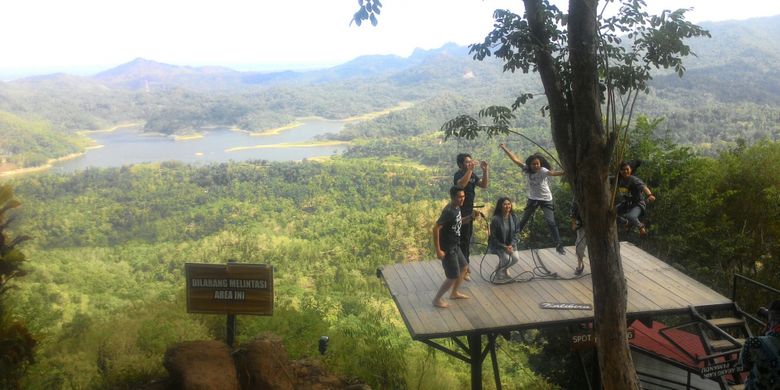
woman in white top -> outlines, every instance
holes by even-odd
[[[541,207],[552,236],[556,242],[556,249],[559,254],[565,254],[565,252],[558,230],[554,215],[554,209],[552,193],[549,187],[549,182],[548,177],[562,176],[566,172],[557,170],[551,170],[549,164],[541,154],[533,154],[526,159],[525,163],[512,153],[504,144],[500,144],[500,147],[514,163],[522,168],[528,181],[528,198],[526,206],[520,221],[517,227],[517,233],[521,232],[528,221],[533,215],[537,208]]]

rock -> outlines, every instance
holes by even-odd
[[[342,378],[336,375],[329,373],[321,366],[318,361],[304,359],[290,363],[296,372],[297,384],[296,390],[316,390],[339,389],[344,389],[347,385],[346,381]]]
[[[169,373],[172,386],[179,389],[188,390],[239,390],[240,386],[230,347],[221,341],[189,341],[176,344],[168,349],[165,354],[163,364]]]
[[[156,390],[164,388],[189,390],[327,390],[335,389],[352,390],[371,390],[368,386],[349,381],[324,369],[317,359],[304,359],[291,362],[279,337],[270,335],[263,336],[243,345],[231,354],[231,349],[221,341],[193,341],[180,343],[168,349],[163,360],[171,379],[156,384],[143,390]]]
[[[241,346],[235,353],[236,365],[237,369],[240,374],[240,382],[244,390],[256,389],[279,390],[295,390],[295,373],[292,368],[286,352],[279,338],[274,336],[264,336]]]
[[[371,390],[368,386],[360,384],[353,384],[345,379],[326,371],[317,360],[304,359],[297,361],[289,361],[288,356],[280,339],[275,336],[263,336],[241,347],[235,354],[236,364],[243,390],[265,389],[270,390],[327,390],[338,389],[361,390]]]

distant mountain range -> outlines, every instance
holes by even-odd
[[[10,82],[7,84],[33,87],[55,85],[59,82],[63,85],[95,82],[111,88],[139,90],[161,87],[168,88],[175,87],[195,89],[212,89],[225,90],[259,86],[277,85],[285,83],[319,83],[353,79],[376,79],[387,78],[428,62],[437,57],[464,63],[465,68],[477,66],[468,55],[468,47],[446,44],[440,48],[431,50],[416,49],[411,56],[405,58],[393,55],[378,55],[362,56],[343,64],[325,69],[301,71],[256,72],[252,71],[238,71],[225,67],[210,66],[200,67],[173,65],[142,58],[137,58],[129,62],[101,72],[93,76],[72,76],[61,73],[28,77]]]
[[[157,88],[182,88],[198,90],[228,90],[288,84],[328,83],[360,79],[406,86],[417,83],[436,88],[435,83],[445,83],[440,88],[445,88],[469,73],[491,79],[501,78],[499,65],[495,62],[479,63],[468,56],[468,47],[449,44],[434,50],[416,50],[407,58],[391,55],[362,56],[343,64],[326,69],[302,71],[258,72],[243,72],[223,67],[199,67],[172,65],[141,58],[99,73],[91,77],[68,76],[61,74],[30,77],[9,83],[31,87],[79,84],[83,85],[93,82],[115,89],[146,90]],[[759,89],[757,95],[776,94],[775,85],[749,82],[758,75],[775,77],[780,59],[780,15],[741,21],[711,22],[701,24],[712,33],[712,39],[695,39],[691,45],[697,56],[685,61],[689,72],[682,82],[672,75],[658,75],[656,83],[657,88],[689,88],[695,83],[699,88],[716,87],[719,96],[725,80],[719,75],[728,74],[727,80]],[[528,82],[535,83],[535,75]],[[711,85],[707,80],[718,81]],[[758,100],[767,100],[766,95]]]
[[[530,92],[541,95],[542,90],[537,75],[504,73],[500,62],[491,57],[482,62],[473,60],[465,46],[448,44],[436,49],[416,51],[409,57],[386,55],[363,56],[334,67],[310,71],[244,72],[222,67],[197,67],[172,65],[140,58],[88,77],[57,74],[30,77],[0,84],[0,110],[23,116],[49,119],[55,129],[67,131],[100,128],[127,121],[145,121],[149,131],[174,132],[206,125],[227,125],[255,129],[278,126],[300,116],[317,115],[332,118],[340,118],[386,108],[402,101],[416,101],[420,116],[427,112],[437,112],[437,119],[464,113],[451,110],[474,110],[492,104],[510,104],[519,93]],[[698,118],[733,111],[774,113],[780,106],[780,15],[741,21],[702,23],[712,33],[712,38],[691,40],[690,45],[698,56],[685,59],[687,74],[681,79],[669,71],[660,70],[652,84],[655,92],[640,101],[639,112],[676,119],[666,130],[681,134],[691,131],[714,135]],[[753,131],[755,137],[764,134],[780,134],[777,126],[766,120],[760,129]],[[740,128],[723,119],[713,125],[726,129]],[[413,126],[400,122],[391,126],[400,129]],[[716,137],[702,135],[694,138],[698,142]],[[456,104],[445,103],[454,96],[459,97]],[[371,134],[370,129],[364,127],[359,134]],[[532,103],[537,107],[544,102],[537,98]],[[519,123],[539,123],[520,118]]]

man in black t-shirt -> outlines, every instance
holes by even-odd
[[[465,194],[465,199],[461,208],[461,213],[464,217],[471,216],[474,211],[475,188],[478,186],[482,188],[487,188],[488,184],[488,165],[486,161],[479,162],[473,159],[470,154],[462,153],[457,155],[456,160],[459,170],[454,174],[453,181],[454,185],[464,190]],[[473,226],[470,222],[466,223],[464,221],[461,231],[459,246],[468,263],[470,254],[470,243],[473,232]],[[473,171],[478,163],[482,171],[482,179]],[[467,273],[465,280],[470,280]],[[482,215],[478,210],[477,215]]]
[[[436,255],[442,262],[446,277],[432,302],[435,307],[445,308],[449,306],[442,298],[446,291],[452,288],[450,299],[468,299],[467,295],[457,292],[468,269],[468,263],[459,246],[462,224],[470,222],[471,217],[462,217],[460,208],[466,197],[463,189],[453,186],[450,190],[450,203],[445,206],[432,231]]]

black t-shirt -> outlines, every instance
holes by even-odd
[[[461,210],[449,203],[442,211],[442,212],[436,223],[442,226],[439,236],[440,248],[445,251],[453,247],[458,245],[460,236],[460,231],[462,224]]]
[[[475,197],[475,191],[476,185],[480,182],[480,178],[473,170],[469,181],[464,189],[465,197],[464,203],[461,208],[462,214],[466,216],[471,215],[473,209]],[[458,186],[458,181],[466,174],[466,170],[458,170],[454,175],[454,185]]]
[[[646,204],[643,196],[643,192],[646,186],[644,182],[637,177],[632,175],[625,178],[621,176],[618,180],[618,193],[619,195],[618,204],[623,204],[629,207],[639,206],[643,208],[647,205]]]

